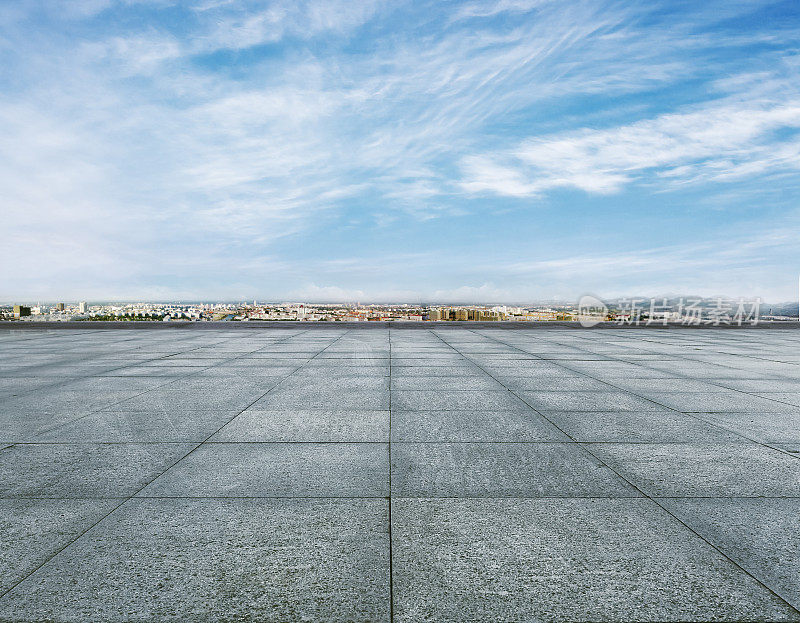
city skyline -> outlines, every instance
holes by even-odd
[[[775,302],[796,300],[800,250],[800,54],[800,8],[793,2],[550,2],[546,0],[498,0],[452,3],[313,2],[237,3],[209,0],[177,4],[165,0],[44,2],[0,6],[0,150],[4,249],[9,259],[0,270],[1,300],[268,300],[456,302],[575,300],[588,292],[604,298],[682,293],[756,297]]]
[[[776,304],[755,299],[650,298],[635,298],[604,301],[589,295],[574,303],[555,302],[526,305],[491,304],[329,303],[293,302],[130,302],[124,303],[90,302],[25,305],[0,305],[0,320],[56,323],[68,321],[139,322],[187,321],[191,322],[238,321],[358,322],[363,321],[436,322],[440,321],[533,323],[559,321],[576,322],[586,327],[603,322],[621,325],[660,325],[709,326],[755,324],[762,322],[786,322],[797,318],[798,303]]]

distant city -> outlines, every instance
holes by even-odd
[[[487,321],[537,322],[558,321],[580,321],[587,313],[577,304],[548,303],[525,306],[495,305],[455,305],[307,303],[287,302],[279,303],[249,302],[185,303],[179,302],[151,303],[145,302],[92,304],[81,302],[26,305],[0,305],[0,320],[29,322],[58,321],[200,322],[215,321],[245,322],[251,321],[328,322],[408,321],[414,322],[450,321],[454,322]],[[765,304],[758,302],[716,298],[712,299],[682,297],[657,299],[616,299],[606,303],[598,320],[621,323],[662,322],[706,323],[742,314],[745,306],[748,320],[795,320],[799,317],[797,303]]]

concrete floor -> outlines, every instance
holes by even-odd
[[[800,619],[800,331],[741,329],[507,330],[464,326],[426,330],[323,327],[282,329],[0,331],[0,620],[7,621],[775,621]]]

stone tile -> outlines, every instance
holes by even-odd
[[[637,496],[635,490],[574,443],[392,443],[392,495],[403,497],[498,497],[517,496],[522,497]]]
[[[54,387],[38,389],[14,398],[4,399],[1,409],[6,413],[18,414],[19,416],[33,414],[46,414],[65,415],[84,414],[110,405],[119,403],[135,395],[136,391],[96,391],[90,392],[79,390],[70,390],[61,385]]]
[[[567,437],[543,418],[528,409],[519,409],[515,411],[461,411],[457,410],[435,411],[412,411],[392,410],[392,442],[475,441],[515,441],[519,442],[534,441],[568,441]]]
[[[79,391],[91,396],[97,393],[120,391],[129,391],[138,393],[166,387],[172,387],[173,379],[153,377],[113,376],[98,376],[86,378],[73,379],[59,387],[69,391]]]
[[[119,504],[119,500],[48,500],[0,499],[0,532],[2,539],[0,550],[0,594],[9,589],[86,530]]]
[[[260,362],[277,360],[286,361],[291,361],[299,365],[315,357],[320,355],[320,351],[288,351],[283,350],[274,352],[262,351],[248,355],[230,362],[234,366],[246,361],[248,364],[256,360]]]
[[[398,357],[392,356],[392,371],[397,367],[414,366],[422,366],[430,368],[433,367],[448,367],[466,365],[471,363],[467,358],[461,355],[441,355],[439,356],[429,356],[424,358],[424,360],[417,357],[408,356]]]
[[[333,410],[296,410],[270,411],[249,409],[239,415],[214,436],[210,441],[245,442],[257,442],[299,441],[312,442],[370,441],[375,442],[389,441],[389,411]]]
[[[48,389],[56,385],[62,385],[66,382],[76,380],[68,377],[61,378],[55,377],[26,377],[22,376],[14,377],[4,377],[0,376],[0,399],[7,400],[17,397],[42,389]]]
[[[208,443],[203,445],[146,488],[140,495],[164,497],[319,497],[384,496],[388,494],[388,444],[376,443]]]
[[[732,499],[712,498],[708,499],[666,499],[659,501],[693,530],[709,541],[748,572],[794,606],[800,609],[800,541],[797,537],[800,532],[800,499]]]
[[[747,442],[735,444],[684,444],[680,443],[660,444],[591,444],[590,450],[623,476],[632,482],[648,495],[670,497],[715,496],[768,497],[800,496],[800,461],[782,452],[756,444]]]
[[[157,410],[128,412],[118,411],[100,412],[73,420],[55,428],[51,427],[36,437],[34,441],[84,442],[202,442],[222,427],[234,416],[234,412],[223,412],[186,409],[170,413]]]
[[[451,363],[458,363],[462,362],[466,359],[464,355],[450,350],[437,352],[429,350],[420,350],[416,351],[392,352],[392,365],[396,365],[400,366],[407,365],[412,365],[416,366],[421,365],[425,366],[438,365],[447,365]]]
[[[667,410],[631,412],[627,411],[595,412],[573,411],[560,412],[542,411],[543,415],[576,441],[589,442],[729,442],[741,441],[741,437],[733,433],[707,423],[685,414]]]
[[[550,391],[523,391],[518,394],[529,405],[538,410],[567,411],[644,411],[663,410],[663,408],[646,399],[625,392],[615,391],[608,391],[598,392],[594,391],[576,392]]]
[[[108,518],[0,600],[0,620],[118,621],[129,620],[170,621],[389,621],[389,549],[387,500],[156,500],[130,500]]]
[[[190,388],[198,387],[202,389],[223,382],[251,381],[253,385],[272,384],[275,379],[279,380],[293,374],[297,369],[297,365],[290,366],[254,366],[236,367],[230,366],[205,369],[184,379],[174,381],[174,388]]]
[[[97,497],[129,497],[193,448],[192,444],[82,444],[19,444],[0,450],[0,497],[84,498]]]
[[[783,443],[800,442],[800,409],[786,412],[756,412],[734,413],[697,413],[696,416],[712,424],[725,428],[755,441],[771,443]]]
[[[757,394],[758,396],[790,405],[796,406],[800,406],[800,392],[772,392],[766,393],[767,392]],[[799,408],[797,412],[800,412]]]
[[[747,392],[800,392],[800,379],[748,379],[732,380],[722,379],[717,381],[718,385],[735,390]]]
[[[607,383],[583,376],[565,376],[555,375],[542,377],[511,377],[499,376],[504,386],[514,391],[550,391],[571,392],[594,391],[609,391],[615,389]]]
[[[485,374],[477,367],[467,362],[463,365],[441,366],[429,367],[431,366],[399,366],[393,365],[391,371],[392,381],[407,377],[423,377],[427,378],[442,377],[454,378],[457,377],[479,377]]]
[[[415,357],[418,355],[423,356],[427,355],[434,356],[438,354],[453,355],[454,349],[437,341],[433,345],[418,343],[400,343],[394,340],[391,346],[392,354],[398,357]]]
[[[724,391],[720,386],[711,382],[686,378],[633,378],[629,379],[621,378],[617,378],[609,381],[612,384],[617,387],[636,394],[644,392],[693,393],[703,393]]]
[[[39,413],[22,414],[12,411],[5,411],[0,408],[0,435],[5,441],[16,442],[33,442],[40,435],[85,416],[79,413],[68,413],[56,414],[39,412]]]
[[[0,620],[387,620],[389,615],[389,377],[391,371],[393,490],[395,620],[517,621],[522,620],[783,620],[799,615],[590,454],[594,451],[649,494],[698,497],[658,497],[686,522],[783,597],[797,605],[796,498],[799,487],[800,409],[800,339],[792,331],[628,330],[579,331],[540,326],[538,330],[450,327],[422,330],[306,326],[280,330],[192,325],[191,330],[64,331],[0,333],[0,534],[19,579],[77,536],[95,517],[80,504],[118,504],[156,477],[156,482],[73,542],[0,601]],[[186,441],[172,463],[132,453],[131,448],[169,450],[170,444],[144,442]],[[126,397],[139,410],[124,412],[108,399]],[[541,415],[514,395],[527,393]],[[214,442],[185,454],[217,430]],[[581,441],[571,443],[546,417]],[[770,447],[749,442],[742,435],[768,443]]]
[[[349,350],[335,350],[329,349],[321,353],[316,357],[319,359],[331,359],[338,360],[342,359],[359,360],[363,360],[368,359],[386,361],[389,357],[389,351],[387,347],[386,349],[365,349],[361,350],[357,349]]]
[[[533,383],[537,378],[545,382],[549,381],[554,383],[568,379],[573,379],[576,383],[589,378],[578,372],[570,370],[555,364],[537,361],[529,362],[525,362],[521,362],[517,365],[510,365],[502,366],[495,364],[483,366],[488,372],[497,378],[502,380],[509,379],[531,379]]]
[[[211,367],[225,363],[226,359],[204,360],[200,360],[189,358],[182,358],[178,359],[168,358],[160,358],[155,360],[145,361],[137,364],[142,367],[167,368],[188,368],[190,372],[204,368]]]
[[[480,376],[443,377],[400,377],[392,379],[392,390],[419,390],[442,391],[476,391],[487,390],[504,391],[505,387],[487,375]]]
[[[642,365],[604,360],[598,361],[568,361],[563,364],[568,368],[582,372],[594,378],[602,379],[611,381],[611,379],[649,379],[674,378],[675,375],[667,371],[651,369]]]
[[[799,613],[780,600],[654,504],[645,499],[399,499],[392,502],[395,620],[399,622],[442,621],[464,622],[503,621],[776,621],[797,620]]]
[[[761,375],[753,372],[745,370],[735,369],[726,365],[720,365],[707,361],[688,361],[685,359],[680,359],[671,362],[667,361],[648,362],[647,366],[652,368],[673,374],[686,377],[722,379],[757,378]],[[730,363],[730,361],[720,361],[721,364]]]
[[[224,386],[201,389],[175,390],[155,390],[142,394],[103,410],[116,410],[129,412],[140,411],[165,414],[190,413],[198,410],[224,412],[234,414],[246,408],[266,393],[267,389],[251,389],[227,391]]]
[[[396,390],[391,391],[392,409],[413,411],[430,410],[436,411],[447,410],[517,410],[525,407],[524,403],[507,391],[433,391],[411,390]]]
[[[300,379],[292,383],[284,383],[253,404],[250,408],[258,410],[346,409],[369,410],[389,410],[388,378],[350,378],[348,379],[334,379],[336,383],[305,383]]]
[[[178,378],[190,374],[198,373],[198,368],[191,366],[179,366],[163,367],[135,365],[118,368],[111,368],[103,372],[97,374],[101,376],[118,377],[161,377]]]
[[[202,395],[210,392],[219,390],[223,395],[252,395],[257,396],[263,394],[280,383],[288,375],[256,375],[249,373],[228,377],[191,376],[171,381],[166,385],[159,388],[173,391],[196,392]]]
[[[726,412],[749,411],[786,411],[786,405],[779,402],[735,391],[703,393],[689,393],[685,394],[675,393],[649,392],[646,396],[660,405],[684,412]]]
[[[313,382],[321,376],[331,379],[341,379],[346,381],[351,379],[364,378],[380,379],[389,376],[389,365],[371,365],[365,366],[342,365],[310,366],[306,366],[296,371],[291,374],[291,381],[297,381],[304,380],[308,382]]]
[[[279,387],[275,390],[274,394],[313,392],[329,392],[343,395],[350,394],[358,394],[364,392],[389,392],[389,378],[382,375],[366,375],[330,376],[316,370],[312,376],[299,376],[293,375],[281,383]]]
[[[355,372],[371,368],[381,370],[384,375],[388,375],[389,366],[388,360],[364,358],[360,359],[351,358],[327,359],[317,358],[304,363],[301,372],[307,370],[321,369],[324,373],[329,370],[344,369]]]

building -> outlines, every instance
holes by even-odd
[[[83,301],[79,303],[79,313],[83,314],[87,312],[87,302]]]
[[[63,303],[57,303],[55,307],[56,311],[64,311],[65,309],[65,304]]]
[[[448,321],[499,321],[508,319],[506,313],[494,310],[490,310],[483,308],[441,308],[428,310],[427,319],[431,321],[443,320]]]
[[[13,314],[15,318],[25,317],[31,315],[31,308],[26,306],[18,305],[14,305],[13,310]]]

